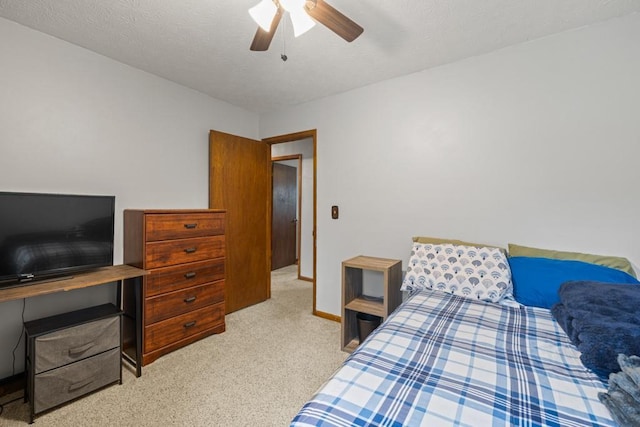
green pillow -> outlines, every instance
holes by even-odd
[[[431,237],[419,236],[413,237],[413,242],[417,243],[428,244],[448,244],[465,246],[476,247],[480,248],[481,247],[496,248],[500,249],[501,252],[506,255],[506,249],[498,246],[475,243],[463,241],[455,239],[447,239]]]
[[[579,261],[604,266],[622,271],[634,277],[637,277],[631,264],[626,258],[620,257],[597,255],[587,254],[575,252],[568,252],[535,248],[517,245],[509,243],[508,248],[510,257],[528,257],[543,258],[561,260],[570,260]]]

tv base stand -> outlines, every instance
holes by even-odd
[[[18,287],[0,288],[0,303],[60,292],[86,288],[111,283],[117,283],[117,290],[116,305],[122,310],[122,289],[125,282],[127,287],[132,286],[136,292],[141,292],[142,277],[148,273],[144,270],[128,265],[116,265],[101,268],[85,273],[77,273],[73,277],[61,280],[31,282]],[[142,359],[142,332],[141,316],[134,320],[134,332],[123,344],[124,360],[134,367],[137,378],[141,375]],[[126,316],[122,325],[128,324]]]

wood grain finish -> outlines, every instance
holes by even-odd
[[[64,291],[68,291],[110,283],[138,277],[148,273],[130,265],[114,265],[100,268],[87,272],[74,274],[73,277],[65,279],[54,279],[32,283],[27,286],[22,286],[0,289],[0,302],[8,301],[50,294]]]
[[[223,258],[208,260],[186,264],[182,266],[174,266],[162,268],[158,268],[151,271],[147,278],[146,283],[145,296],[150,297],[160,294],[224,279],[225,266],[225,262]]]
[[[219,281],[213,284],[206,284],[164,294],[151,298],[147,298],[145,312],[145,323],[148,325],[191,311],[220,302],[224,302],[224,281]]]
[[[225,234],[225,212],[220,210],[126,210],[124,215],[125,221],[125,262],[138,263],[150,273],[143,280],[142,303],[142,314],[144,327],[142,349],[142,364],[146,365],[161,356],[205,336],[225,331],[225,270],[226,243]]]
[[[181,339],[173,342],[162,347],[155,351],[146,352],[143,359],[145,364],[149,364],[163,355],[197,341],[210,335],[223,333],[225,330],[225,323],[222,322],[209,329],[207,329],[188,335]]]
[[[223,257],[225,250],[225,236],[213,236],[211,237],[206,237],[187,239],[170,240],[157,242],[149,242],[146,247],[145,268],[150,269],[158,268],[169,265],[181,264]]]
[[[342,305],[341,328],[341,344],[344,351],[352,352],[359,344],[357,329],[357,313],[365,313],[375,315],[385,320],[389,314],[393,312],[402,301],[401,283],[402,279],[402,264],[401,260],[363,256],[358,256],[342,262]],[[379,299],[371,299],[363,295],[363,288],[364,270],[381,272],[383,276],[383,297]]]
[[[145,352],[151,352],[165,346],[184,339],[196,334],[212,328],[220,324],[224,317],[224,305],[223,303],[189,312],[154,324],[150,326],[145,327],[145,334],[144,348]]]
[[[351,42],[357,38],[363,31],[362,27],[334,8],[323,0],[316,0],[311,7],[305,7],[309,15],[317,21],[324,25],[329,29],[348,42]]]
[[[272,234],[271,245],[272,251],[271,270],[275,270],[287,266],[295,264],[297,260],[296,246],[297,222],[298,215],[297,208],[297,169],[290,166],[273,162],[272,167]]]
[[[210,191],[209,204],[211,208],[225,209],[227,220],[225,234],[229,242],[233,242],[227,249],[226,291],[226,309],[227,313],[264,301],[270,296],[270,269],[271,247],[270,243],[271,199],[271,165],[270,146],[262,142],[214,131],[210,131]]]
[[[283,7],[278,7],[277,11],[272,20],[271,26],[269,31],[265,31],[259,25],[253,40],[250,46],[250,51],[266,51],[269,47],[276,31],[276,29],[281,19],[284,12]]]
[[[146,239],[148,242],[161,240],[178,239],[218,235],[224,234],[224,214],[220,213],[215,214],[195,213],[187,216],[180,214],[149,214],[146,218]]]

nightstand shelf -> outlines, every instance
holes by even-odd
[[[354,299],[345,305],[345,309],[351,310],[353,311],[366,313],[374,315],[381,317],[385,317],[385,312],[384,305],[382,300],[371,300],[359,297]]]
[[[351,352],[359,345],[357,326],[357,313],[364,313],[379,316],[384,320],[402,302],[402,294],[400,290],[402,275],[401,260],[362,256],[358,256],[342,262],[342,306],[341,329],[341,346],[344,351]],[[372,298],[363,294],[363,278],[365,270],[379,272],[383,274],[382,282],[384,295],[380,298]]]

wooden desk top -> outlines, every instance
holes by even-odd
[[[15,287],[5,288],[0,288],[0,303],[15,300],[54,293],[63,291],[67,291],[95,286],[132,278],[139,277],[148,274],[147,271],[127,265],[115,265],[97,269],[90,272],[74,274],[73,277],[60,280],[51,280],[33,283]]]

